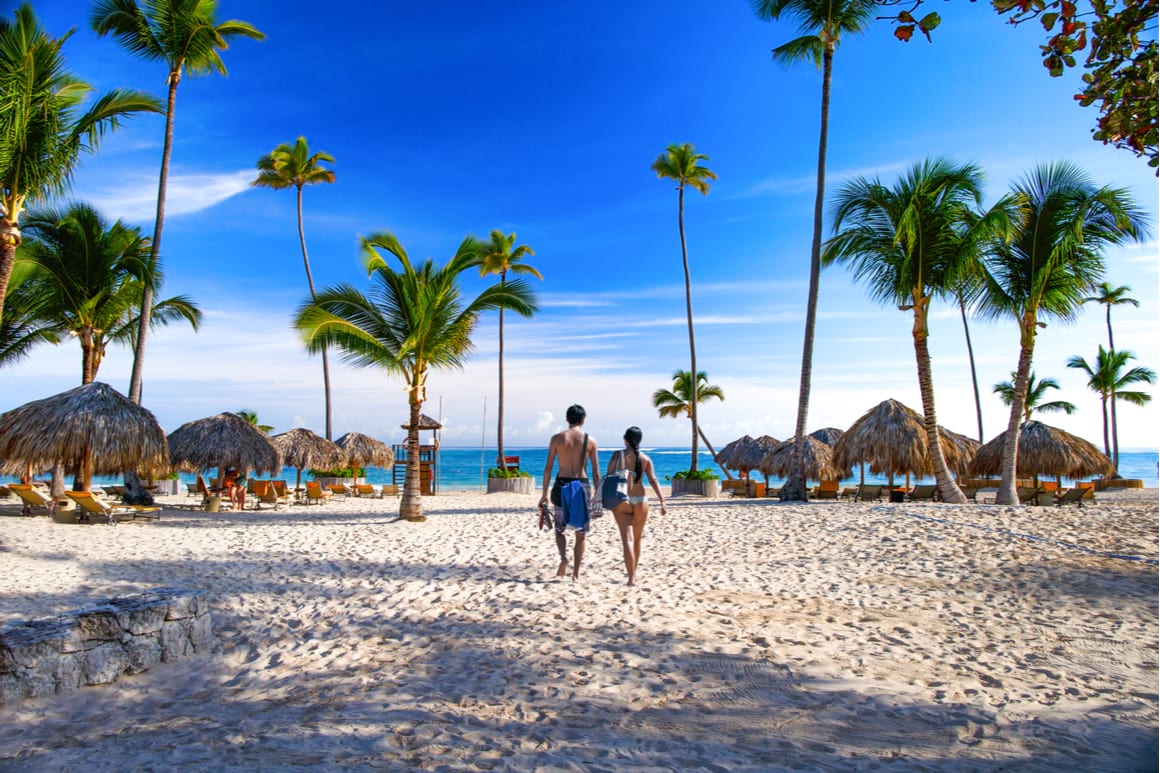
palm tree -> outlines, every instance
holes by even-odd
[[[505,235],[499,230],[491,230],[488,243],[482,245],[480,272],[482,276],[499,274],[501,281],[501,285],[506,283],[507,273],[530,275],[542,280],[542,276],[538,270],[520,261],[526,257],[534,255],[534,251],[526,245],[513,246],[516,238],[515,232]],[[503,368],[504,346],[504,307],[499,307],[498,348],[499,363],[498,374],[497,467],[506,470],[505,453],[503,439],[504,407],[504,372]]]
[[[1100,394],[1103,423],[1103,435],[1105,454],[1109,456],[1118,471],[1118,430],[1116,416],[1116,401],[1120,400],[1142,407],[1152,399],[1147,393],[1125,389],[1135,384],[1155,382],[1156,372],[1144,367],[1134,367],[1125,371],[1129,361],[1136,358],[1128,351],[1119,352],[1106,350],[1100,344],[1094,366],[1078,355],[1069,359],[1067,367],[1083,370],[1087,374],[1089,388]],[[1112,443],[1109,445],[1109,425],[1112,431]],[[1111,408],[1111,420],[1109,424],[1109,404]]]
[[[18,256],[18,265],[30,264],[32,269],[26,282],[27,291],[37,299],[38,315],[79,342],[82,353],[82,384],[94,382],[109,343],[132,345],[137,335],[140,300],[145,286],[159,291],[164,277],[150,261],[150,244],[137,227],[129,227],[119,220],[111,225],[90,205],[76,202],[62,209],[48,208],[29,212],[25,227],[26,238]],[[201,320],[201,312],[187,296],[176,296],[153,305],[151,328],[184,319],[196,330]]]
[[[5,299],[14,264],[16,247],[21,243],[20,220],[27,204],[67,192],[82,153],[95,152],[103,135],[119,126],[121,119],[139,112],[160,112],[160,105],[150,96],[136,91],[110,90],[96,99],[81,113],[92,88],[67,70],[61,49],[68,36],[53,39],[40,27],[30,4],[25,3],[15,10],[14,18],[0,18],[0,202],[0,323],[3,318]]]
[[[43,299],[36,296],[28,279],[35,267],[16,262],[11,277],[4,316],[0,322],[0,368],[17,363],[26,357],[31,349],[40,343],[59,343],[62,332],[56,324],[46,318]]]
[[[1029,374],[1027,391],[1024,408],[1023,422],[1031,421],[1034,413],[1062,412],[1068,415],[1074,414],[1076,405],[1066,401],[1045,401],[1047,389],[1060,389],[1058,382],[1051,378],[1046,378],[1038,382],[1033,370]],[[1014,380],[1017,374],[1013,372],[1011,381],[1005,381],[994,384],[992,389],[993,393],[999,396],[1004,405],[1010,406],[1014,400]]]
[[[1013,188],[1022,212],[1014,237],[1008,242],[996,243],[986,258],[988,294],[982,310],[996,317],[1014,317],[1020,328],[1020,353],[1014,381],[1014,394],[1001,463],[1001,477],[996,503],[1017,505],[1016,480],[1019,428],[1023,413],[1036,336],[1045,316],[1066,322],[1074,319],[1087,293],[1094,288],[1104,269],[1103,248],[1131,239],[1139,239],[1146,230],[1146,220],[1125,190],[1095,186],[1087,175],[1074,165],[1063,163],[1038,166]]]
[[[1129,304],[1135,307],[1139,307],[1139,302],[1128,295],[1132,288],[1127,286],[1112,287],[1110,283],[1105,281],[1096,286],[1096,295],[1083,298],[1084,303],[1095,302],[1106,306],[1106,322],[1108,333],[1108,352],[1115,352],[1111,320],[1111,311],[1113,306]]]
[[[694,392],[698,403],[705,403],[712,399],[725,400],[721,387],[707,383],[707,374],[703,371],[698,372],[694,391],[688,371],[678,370],[673,373],[673,385],[671,389],[659,389],[654,392],[652,399],[654,407],[658,408],[658,413],[661,418],[672,418],[687,417],[692,419],[692,404]],[[717,453],[699,425],[696,430],[716,461]],[[731,478],[730,472],[718,462],[727,478]]]
[[[691,283],[683,218],[684,206],[684,190],[687,185],[707,196],[710,186],[708,181],[717,179],[716,174],[698,162],[708,160],[708,156],[696,153],[694,146],[690,142],[679,145],[669,145],[664,153],[660,154],[650,167],[660,179],[671,179],[677,181],[678,201],[678,221],[683,263],[691,366],[689,373],[697,373],[691,292]],[[693,386],[694,393],[691,401],[692,449],[690,472],[697,471],[698,420],[697,415],[696,382]]]
[[[862,33],[872,22],[876,16],[875,0],[750,0],[751,6],[758,17],[764,20],[779,20],[784,13],[799,23],[800,36],[772,50],[774,61],[787,66],[806,60],[823,69],[814,215],[810,259],[810,270],[795,433],[795,443],[790,472],[781,494],[782,501],[807,501],[807,492],[803,463],[812,373],[812,359],[820,278],[825,176],[831,84],[834,54],[844,33]]]
[[[981,216],[972,210],[981,203],[982,170],[972,164],[957,166],[944,159],[925,160],[911,168],[892,188],[859,177],[842,186],[834,200],[836,235],[827,243],[823,263],[851,264],[856,279],[864,281],[871,296],[913,313],[912,335],[923,407],[928,450],[942,501],[963,503],[967,500],[951,476],[939,440],[928,339],[928,307],[933,296],[952,294],[977,260],[978,246],[986,235],[1003,228],[1008,213],[1005,200]]]
[[[317,298],[309,262],[303,225],[302,195],[305,184],[332,183],[336,180],[334,171],[324,167],[322,163],[334,163],[334,158],[325,152],[310,153],[305,137],[299,137],[294,145],[282,144],[258,160],[259,177],[251,183],[257,187],[267,187],[277,190],[295,187],[297,196],[297,216],[298,232],[306,276],[312,299]],[[325,437],[332,440],[332,413],[331,390],[327,350],[323,347],[321,353],[324,381],[325,413]]]
[[[406,477],[399,515],[406,520],[423,520],[419,488],[419,420],[430,369],[460,368],[473,348],[470,337],[482,313],[504,307],[528,317],[537,310],[533,293],[524,279],[488,287],[472,300],[464,299],[459,277],[466,271],[479,269],[482,247],[476,239],[467,236],[448,263],[438,268],[431,260],[415,266],[393,233],[381,232],[361,239],[365,264],[374,286],[369,296],[346,284],[320,290],[316,301],[303,305],[296,314],[295,325],[304,337],[308,349],[316,351],[323,346],[333,346],[343,351],[345,360],[357,366],[376,367],[405,376],[409,410]],[[393,256],[400,268],[390,266],[379,250]]]
[[[238,20],[216,22],[217,0],[144,0],[139,6],[136,0],[96,0],[91,17],[92,28],[101,36],[111,33],[128,52],[149,61],[163,61],[168,66],[166,120],[152,246],[152,260],[156,260],[161,251],[168,174],[172,148],[177,88],[184,73],[195,76],[213,73],[228,74],[218,52],[227,49],[231,38],[244,37],[261,40],[266,36],[249,24]],[[141,299],[140,326],[137,335],[128,398],[140,404],[144,358],[153,290],[147,285]]]
[[[235,414],[243,419],[263,433],[268,434],[275,428],[271,425],[261,424],[257,412],[245,409],[235,411]]]

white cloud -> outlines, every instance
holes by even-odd
[[[207,209],[249,189],[254,176],[253,169],[224,173],[170,174],[167,183],[166,216],[178,217]],[[111,218],[121,218],[133,222],[151,222],[155,215],[158,183],[157,172],[119,173],[113,186],[106,187],[96,185],[86,192],[86,198]]]

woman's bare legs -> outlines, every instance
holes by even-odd
[[[649,507],[647,501],[633,506],[632,522],[633,530],[633,551],[634,559],[633,564],[632,577],[635,578],[636,571],[641,553],[643,531],[648,517]]]
[[[628,585],[634,585],[636,570],[641,548],[641,537],[644,526],[647,519],[648,507],[647,503],[636,505],[625,503],[617,507],[613,512],[621,537],[625,566],[628,577]]]

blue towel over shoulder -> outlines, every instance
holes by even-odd
[[[575,479],[561,486],[561,502],[565,528],[586,533],[589,523],[589,489],[586,483]]]

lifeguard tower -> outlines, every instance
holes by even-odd
[[[419,444],[420,491],[421,495],[433,495],[437,493],[437,466],[439,442],[438,435],[442,425],[435,419],[420,413],[419,422]],[[393,446],[395,460],[392,471],[392,482],[400,487],[400,492],[405,482],[407,461],[407,446],[404,442]],[[430,444],[424,444],[422,433],[432,431],[432,439]],[[410,430],[409,425],[401,425],[402,430]]]

